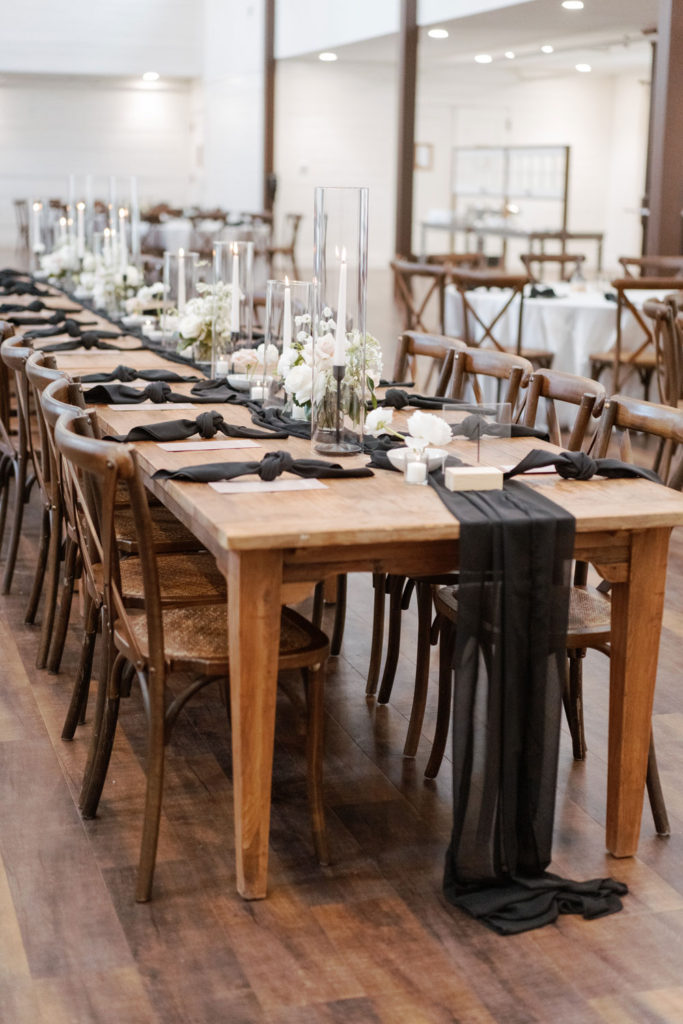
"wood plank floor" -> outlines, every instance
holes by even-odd
[[[434,721],[434,702],[430,703],[418,756],[413,762],[401,758],[411,700],[415,618],[409,611],[392,703],[382,708],[364,698],[373,592],[366,576],[351,577],[346,635],[340,657],[330,662],[327,692],[326,800],[333,865],[316,866],[309,834],[301,722],[294,703],[283,693],[278,702],[269,899],[248,904],[235,895],[228,723],[217,693],[207,688],[182,715],[168,751],[168,767],[154,901],[136,906],[133,896],[143,797],[143,718],[138,694],[124,703],[112,764],[97,820],[82,822],[75,805],[87,749],[88,724],[67,744],[59,738],[80,638],[75,623],[59,676],[34,669],[38,629],[22,623],[37,546],[38,520],[35,501],[28,515],[13,592],[0,602],[0,1021],[10,1024],[188,1024],[280,1022],[284,1024],[445,1024],[451,1022],[652,1024],[683,1021],[683,702],[680,692],[683,626],[683,536],[674,535],[655,709],[655,734],[673,833],[667,840],[655,837],[647,807],[638,858],[617,862],[604,854],[607,660],[589,651],[585,670],[589,756],[584,764],[573,764],[566,729],[561,750],[553,869],[578,878],[611,874],[631,886],[622,913],[592,923],[566,916],[555,925],[517,937],[500,938],[444,903],[439,887],[449,828],[449,765],[432,784],[422,780]]]

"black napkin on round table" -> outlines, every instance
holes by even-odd
[[[532,285],[530,291],[530,298],[557,298],[558,296],[552,287],[537,285]]]
[[[399,410],[408,406],[428,410],[435,410],[467,404],[460,400],[444,397],[432,397],[409,393],[397,388],[389,388],[381,399],[378,399],[378,405],[395,408]]]
[[[350,478],[369,477],[375,475],[366,467],[344,469],[341,465],[320,460],[308,459],[294,459],[289,452],[282,451],[266,453],[260,461],[213,463],[185,467],[174,471],[161,469],[154,472],[154,478],[206,483],[232,479],[246,475],[256,474],[264,481],[272,481],[286,471],[303,478]]]
[[[597,475],[609,478],[643,478],[658,483],[662,483],[661,478],[652,470],[609,458],[595,459],[582,452],[563,452],[559,455],[535,449],[530,452],[515,466],[504,475],[506,479],[516,476],[537,468],[553,466],[559,475],[567,479],[588,480]]]
[[[137,379],[148,381],[160,381],[182,383],[196,382],[201,379],[196,376],[183,376],[167,369],[158,369],[140,370],[121,364],[112,371],[86,374],[79,377],[83,383],[104,383],[118,381],[129,383]]]
[[[185,419],[171,420],[153,424],[144,424],[131,428],[126,435],[109,435],[103,439],[124,442],[151,441],[168,441],[185,440],[198,434],[202,439],[212,439],[218,432],[230,438],[246,438],[271,440],[285,438],[287,434],[278,434],[245,426],[228,424],[219,412],[215,411],[201,412],[195,419]]]

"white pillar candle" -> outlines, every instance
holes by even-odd
[[[283,353],[291,347],[292,339],[292,325],[291,302],[291,290],[287,276],[285,277],[284,301],[283,316]]]
[[[405,469],[405,481],[410,484],[422,484],[426,482],[427,476],[427,467],[425,463],[421,461],[407,461]]]
[[[59,244],[65,244],[67,240],[67,220],[65,216],[59,218]]]
[[[137,178],[133,175],[130,180],[130,204],[131,244],[131,249],[134,259],[140,255],[140,216],[137,186]]]
[[[185,262],[185,258],[184,249],[178,249],[178,271],[177,294],[177,302],[178,314],[181,315],[184,313],[186,302]]]
[[[103,258],[104,266],[107,267],[110,265],[112,252],[111,243],[111,230],[109,227],[105,227],[103,231]]]
[[[215,371],[216,377],[226,377],[229,371],[229,364],[227,359],[221,358],[216,361]]]
[[[40,201],[35,201],[32,206],[32,236],[33,234],[32,247],[34,252],[42,251],[41,223],[41,217],[43,206]]]
[[[109,183],[109,202],[108,206],[109,222],[109,227],[113,232],[116,228],[115,220],[116,216],[116,180],[115,176],[110,176]]]
[[[77,220],[77,255],[79,259],[83,259],[85,252],[85,204],[82,200],[76,204]]]
[[[337,312],[336,330],[333,361],[334,366],[344,366],[346,362],[346,303],[347,273],[346,254],[343,248],[341,255]]]
[[[119,222],[119,257],[121,270],[125,273],[128,263],[128,256],[126,230],[126,219],[129,213],[125,208],[121,207],[118,212]]]
[[[250,398],[256,400],[263,400],[265,396],[265,390],[263,386],[257,385],[253,385],[250,390]]]
[[[239,255],[237,246],[235,243],[232,248],[233,255],[232,266],[231,314],[231,332],[238,335],[240,328],[240,298],[239,275]]]

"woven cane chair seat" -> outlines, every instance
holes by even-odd
[[[208,552],[195,552],[189,554],[169,553],[158,555],[158,561],[161,598],[163,604],[207,604],[224,600],[226,595],[225,579],[216,567],[215,559]],[[123,558],[120,563],[121,586],[127,607],[142,607],[144,601],[144,584],[142,567],[138,557]],[[93,568],[93,580],[98,593],[102,593],[103,583],[101,566],[96,564]]]
[[[164,506],[152,506],[150,509],[152,521],[152,541],[157,552],[180,551],[198,551],[202,546],[195,536]],[[137,546],[134,518],[131,508],[117,508],[115,515],[115,525],[118,547],[122,552],[136,552]]]

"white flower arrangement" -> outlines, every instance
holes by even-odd
[[[195,356],[197,360],[207,362],[211,360],[213,336],[215,332],[219,338],[230,337],[230,322],[232,303],[232,285],[220,281],[213,285],[202,283],[197,284],[198,297],[189,300],[179,321],[180,351],[195,345]]]
[[[237,349],[232,355],[232,368],[234,373],[242,373],[249,377],[256,374],[260,376],[274,373],[278,364],[279,353],[276,345],[262,343],[256,348],[247,348]]]
[[[40,256],[40,270],[51,279],[58,279],[79,270],[80,264],[75,243],[64,242],[51,252]]]
[[[160,281],[151,285],[144,285],[138,289],[135,295],[125,301],[125,306],[128,315],[143,314],[146,310],[155,309],[159,315],[163,303],[164,287]]]
[[[124,268],[106,263],[101,259],[97,259],[92,277],[86,277],[86,282],[91,285],[94,304],[99,307],[108,308],[112,303],[123,302],[130,298],[142,283],[142,277],[138,268],[134,264],[129,264]]]
[[[441,448],[452,440],[452,431],[450,425],[439,416],[418,410],[411,415],[407,422],[408,434],[401,434],[393,428],[393,417],[394,409],[390,407],[377,407],[367,414],[365,424],[366,432],[374,436],[384,433],[390,434],[406,442],[408,447],[419,451],[430,445]]]

